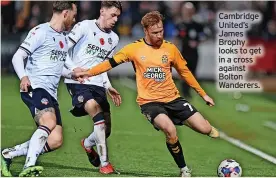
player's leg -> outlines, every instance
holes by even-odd
[[[1,159],[2,161],[1,168],[3,176],[11,176],[11,174],[9,170],[13,158],[21,156],[25,156],[27,155],[30,142],[30,140],[27,141],[10,148],[3,149],[1,152]],[[58,148],[62,145],[62,126],[60,114],[59,110],[57,105],[55,108],[57,119],[57,125],[51,133],[48,138],[47,141],[40,154],[42,154],[50,152]],[[34,118],[35,114],[35,107],[34,107],[32,98],[30,94],[31,93],[27,93],[23,92],[25,93],[21,93],[21,97],[24,102],[30,110]]]
[[[30,141],[27,141],[22,144],[14,146],[16,147],[4,149],[2,152],[1,159],[1,165],[2,175],[5,177],[11,177],[12,175],[10,171],[10,167],[12,162],[12,159],[18,156],[23,156],[27,155],[28,150]],[[50,134],[44,147],[40,154],[42,154],[47,153],[59,148],[62,144],[62,127],[59,125],[57,125],[54,130]]]
[[[69,111],[76,117],[80,117],[88,115],[84,107],[87,101],[91,99],[93,99],[93,97],[90,90],[90,86],[86,85],[76,84],[66,84],[68,91],[72,98],[72,102],[73,108]],[[89,162],[94,166],[97,167],[101,166],[100,165],[100,159],[98,154],[94,149],[93,147],[96,146],[95,137],[94,139],[95,135],[93,131],[88,137],[81,140],[81,145],[85,151],[88,157]]]
[[[94,130],[92,134],[84,141],[88,143],[87,146],[91,145],[93,141],[95,141],[99,156],[101,165],[100,170],[101,173],[106,174],[113,173],[114,171],[113,166],[109,163],[108,158],[108,152],[106,143],[105,124],[104,115],[102,110],[99,104],[93,99],[90,100],[85,103],[85,109],[88,114],[93,118],[94,124]]]
[[[207,135],[213,138],[215,138],[219,137],[219,133],[217,129],[212,126],[208,121],[209,120],[204,119],[204,117],[198,112],[196,112],[196,113],[189,117],[185,122],[186,125],[191,128],[195,131],[205,135]]]
[[[166,110],[163,106],[163,104],[157,103],[147,103],[149,104],[142,105],[141,108],[142,112],[146,117],[154,126],[157,130],[161,130],[165,134],[166,138],[166,144],[167,148],[174,159],[177,165],[180,169],[181,173],[183,172],[183,174],[187,177],[191,175],[191,172],[186,165],[181,145],[178,139],[176,128],[174,124],[168,116],[168,112]]]
[[[94,86],[90,86],[90,95],[91,99],[86,102],[84,108],[85,110],[93,120],[94,124],[94,128],[93,132],[85,141],[89,142],[88,143],[88,147],[93,141],[97,144],[96,145],[100,159],[100,173],[106,174],[113,173],[114,171],[113,167],[110,163],[108,159],[108,153],[106,139],[106,127],[105,123],[106,121],[104,115],[104,111],[109,111],[109,105],[106,98],[106,92],[105,88],[96,86],[92,85]]]
[[[42,154],[50,152],[57,149],[62,146],[63,141],[62,130],[62,126],[58,125],[57,125],[51,133],[48,138],[47,141],[40,154]],[[2,150],[2,156],[6,159],[10,159],[10,160],[16,157],[23,156],[27,155],[28,150],[30,141],[28,139],[28,141],[10,148],[6,148]]]
[[[101,108],[103,108],[103,111],[105,123],[105,132],[106,140],[111,134],[111,118],[110,107],[108,102],[106,99],[106,102],[101,105]],[[96,145],[94,131],[91,136],[91,139],[88,140],[91,142],[90,145],[94,146]]]
[[[106,140],[111,134],[111,113],[110,112],[106,112],[104,111],[105,126]]]
[[[30,141],[28,139],[28,141],[10,148],[6,148],[2,150],[1,155],[2,153],[2,159],[6,165],[8,171],[12,161],[12,159],[16,157],[22,156],[26,156],[28,151]],[[57,125],[53,131],[52,131],[47,140],[47,141],[40,154],[48,153],[61,147],[63,140],[62,131],[62,127],[59,125]]]
[[[191,175],[191,171],[187,166],[185,161],[183,152],[182,147],[178,139],[176,128],[175,126],[168,116],[164,114],[159,114],[154,120],[154,125],[165,133],[166,139],[166,144],[169,151],[174,159],[176,163],[180,169],[180,176],[186,177],[190,177]]]
[[[197,109],[186,100],[180,97],[173,101],[168,103],[166,107],[170,112],[172,120],[176,125],[182,125],[184,124],[196,131],[202,134],[208,135],[209,136],[213,138],[219,137],[219,133],[215,128],[211,126],[209,122],[203,118],[203,117],[197,110]]]
[[[37,130],[34,132],[30,140],[28,151],[23,171],[21,172],[19,176],[36,176],[40,174],[43,169],[43,168],[39,166],[35,166],[36,162],[36,161],[42,150],[51,132],[56,126],[56,116],[54,102],[55,100],[46,90],[38,88],[40,89],[35,89],[33,92],[33,98],[35,109],[36,109],[34,118],[38,126]]]

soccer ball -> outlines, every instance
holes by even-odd
[[[217,173],[219,177],[240,177],[242,174],[242,169],[238,162],[234,161],[236,160],[230,159],[225,159],[227,160],[223,160],[218,167]]]

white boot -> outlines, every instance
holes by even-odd
[[[193,171],[186,166],[185,167],[180,169],[180,177],[191,177],[191,173]]]

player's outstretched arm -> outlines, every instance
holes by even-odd
[[[73,73],[73,77],[78,78],[82,78],[86,79],[92,76],[95,76],[108,71],[117,66],[125,62],[129,62],[131,61],[131,57],[132,49],[131,45],[127,45],[119,51],[111,58],[110,59],[103,62],[84,72],[75,72]]]
[[[113,68],[112,67],[109,61],[105,61],[101,63],[92,68],[87,70],[88,71],[80,72],[73,72],[73,74],[72,74],[74,78],[82,78],[86,79],[92,76],[95,76],[101,74],[101,73],[109,71],[109,70]]]
[[[206,104],[210,106],[214,106],[215,104],[212,98],[208,96],[204,90],[201,87],[191,72],[186,65],[182,66],[181,66],[180,70],[179,67],[177,70],[180,75],[181,75],[182,79],[184,79],[187,83],[190,86],[201,96],[206,103]]]
[[[182,56],[177,48],[175,46],[175,57],[174,66],[177,71],[183,80],[185,80],[189,86],[193,88],[203,99],[206,103],[206,104],[210,106],[214,106],[215,103],[214,103],[213,99],[209,97],[206,93],[201,87],[191,72],[186,65],[187,63],[185,59]]]

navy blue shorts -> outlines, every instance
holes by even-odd
[[[100,87],[95,85],[73,84],[66,84],[67,86],[68,91],[72,98],[72,103],[73,107],[70,111],[74,116],[79,117],[88,115],[89,114],[85,111],[84,106],[87,101],[91,99],[94,99],[100,106],[104,113],[105,112],[110,112],[110,106],[108,102],[106,94],[106,90],[104,87]]]
[[[29,109],[31,113],[33,118],[35,117],[35,110],[37,109],[41,110],[52,107],[53,108],[55,109],[56,120],[56,124],[62,126],[61,116],[59,108],[59,105],[56,99],[51,96],[45,89],[39,88],[33,89],[29,88],[29,92],[21,92],[21,97],[23,101],[27,106]]]

